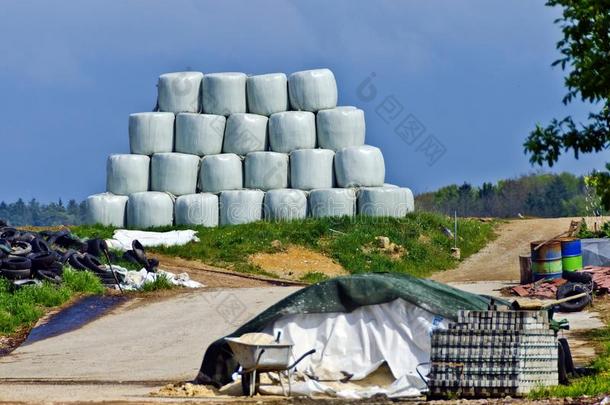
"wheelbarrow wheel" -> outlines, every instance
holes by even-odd
[[[256,378],[254,386],[254,392],[250,392],[250,387],[253,375],[253,372],[244,373],[241,377],[242,391],[244,396],[253,396],[258,392],[260,384],[260,373],[256,373]]]

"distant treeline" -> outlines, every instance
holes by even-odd
[[[71,200],[65,205],[61,199],[57,202],[46,204],[40,203],[34,199],[26,203],[21,199],[12,203],[0,202],[0,220],[3,220],[13,226],[22,226],[26,225],[39,226],[72,225],[82,224],[85,218],[86,209],[84,201],[79,203],[75,200]]]
[[[524,216],[553,217],[595,215],[595,211],[599,211],[598,198],[587,188],[584,177],[565,173],[558,174],[538,173],[523,176],[513,179],[499,181],[495,184],[491,183],[483,183],[479,188],[468,184],[446,186],[434,192],[420,194],[416,198],[416,208],[420,210],[434,211],[450,215],[457,211],[458,216],[506,217],[516,217],[520,214]]]

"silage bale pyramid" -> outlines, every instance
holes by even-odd
[[[282,73],[248,76],[242,73],[223,73],[179,72],[160,75],[158,83],[158,104],[156,111],[131,114],[129,118],[130,154],[111,155],[107,161],[107,192],[87,197],[88,222],[141,229],[175,224],[212,226],[246,223],[263,219],[286,220],[314,217],[366,215],[401,217],[415,209],[411,190],[384,183],[385,171],[383,155],[378,148],[365,145],[365,112],[355,107],[337,107],[337,88],[334,74],[326,68],[293,73],[288,77]]]

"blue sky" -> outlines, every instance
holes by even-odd
[[[561,34],[553,22],[559,12],[544,6],[544,1],[457,0],[381,1],[334,0],[282,1],[189,1],[185,0],[159,1],[52,1],[0,0],[0,161],[4,170],[0,200],[12,201],[20,197],[45,201],[74,198],[80,199],[105,189],[105,160],[109,153],[128,152],[127,118],[129,113],[152,110],[156,100],[156,79],[160,73],[191,69],[205,72],[240,71],[252,74],[326,67],[334,71],[339,88],[339,103],[364,108],[367,121],[367,143],[380,147],[385,155],[388,182],[410,187],[418,193],[451,183],[492,181],[533,171],[522,151],[523,140],[536,123],[569,114],[584,117],[586,106],[564,106],[560,101],[565,92],[562,72],[549,66],[557,56],[555,45]],[[603,166],[603,155],[576,160],[566,155],[555,169],[583,173]],[[402,135],[395,129],[403,119],[418,123]],[[376,97],[358,87],[371,75]]]

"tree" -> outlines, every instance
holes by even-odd
[[[589,113],[587,122],[576,124],[571,115],[561,119],[554,119],[545,127],[538,124],[524,143],[525,154],[531,154],[530,163],[542,165],[546,163],[550,166],[557,162],[562,153],[571,150],[577,159],[580,154],[599,152],[610,147],[610,2],[606,0],[548,0],[546,6],[563,6],[562,17],[554,21],[562,28],[563,38],[556,45],[562,56],[552,64],[567,72],[564,82],[568,92],[563,99],[563,103],[567,105],[576,99],[590,103],[597,111]],[[594,173],[596,189],[606,209],[610,209],[610,162],[604,171]]]

